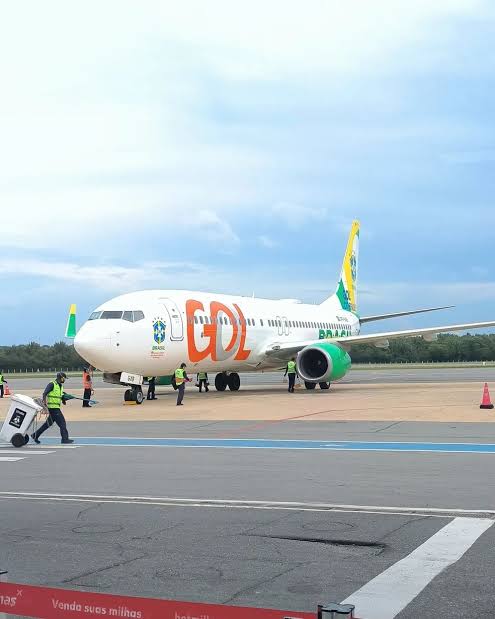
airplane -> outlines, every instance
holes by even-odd
[[[304,304],[295,299],[272,300],[185,290],[146,290],[118,296],[97,307],[76,334],[76,307],[72,304],[67,324],[66,337],[74,339],[75,350],[91,365],[103,371],[104,381],[125,386],[124,400],[142,404],[144,376],[161,376],[160,384],[171,384],[175,369],[184,361],[188,371],[216,373],[214,382],[217,391],[237,391],[240,387],[239,372],[257,372],[284,368],[289,359],[296,357],[297,371],[307,389],[329,389],[330,383],[344,377],[351,368],[350,348],[364,344],[372,344],[379,348],[387,348],[391,339],[420,336],[431,342],[440,333],[492,327],[495,321],[463,324],[369,334],[361,334],[362,325],[380,320],[446,309],[451,306],[436,307],[361,317],[357,310],[357,284],[360,223],[353,221],[344,257],[340,278],[335,292],[320,304]]]

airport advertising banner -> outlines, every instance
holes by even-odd
[[[81,591],[38,587],[12,583],[0,583],[0,613],[43,619],[80,619],[113,618],[124,619],[315,619],[316,613],[299,612],[207,604],[178,601],[119,596]]]

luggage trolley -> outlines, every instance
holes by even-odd
[[[29,434],[35,431],[44,416],[49,413],[40,398],[35,399],[21,394],[15,394],[11,396],[10,407],[0,432],[0,441],[4,441],[11,444],[15,447],[21,447],[29,442]]]

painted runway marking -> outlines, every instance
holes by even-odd
[[[393,619],[437,576],[450,565],[458,561],[480,536],[490,528],[494,522],[486,519],[456,518],[448,524],[410,554],[384,571],[342,602],[356,605],[356,614],[367,619]]]
[[[143,447],[215,448],[220,449],[262,449],[351,451],[413,452],[495,454],[495,444],[489,443],[448,443],[402,442],[330,441],[303,440],[242,439],[182,438],[85,437],[75,437],[78,446]],[[51,449],[56,439],[46,439],[47,446]]]
[[[0,457],[0,462],[14,462],[24,459],[21,457]]]
[[[9,455],[13,453],[15,449],[15,453],[19,455],[21,458],[25,456],[38,455],[44,455],[54,453],[53,451],[49,451],[32,449],[22,449],[20,450],[15,448],[10,449],[0,449],[0,456]]]
[[[11,491],[0,491],[0,499],[10,499],[107,503],[149,505],[165,507],[189,507],[275,510],[356,513],[411,516],[419,515],[431,517],[446,518],[459,516],[481,518],[495,519],[495,509],[470,509],[418,507],[378,506],[322,503],[316,502],[276,501],[221,499],[187,498],[167,497],[114,495],[106,494],[78,494]]]

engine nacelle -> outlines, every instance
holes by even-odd
[[[337,345],[326,342],[320,342],[306,347],[299,352],[297,359],[297,368],[299,376],[305,381],[310,382],[328,382],[342,378],[349,370],[351,366],[351,359],[348,353]]]

